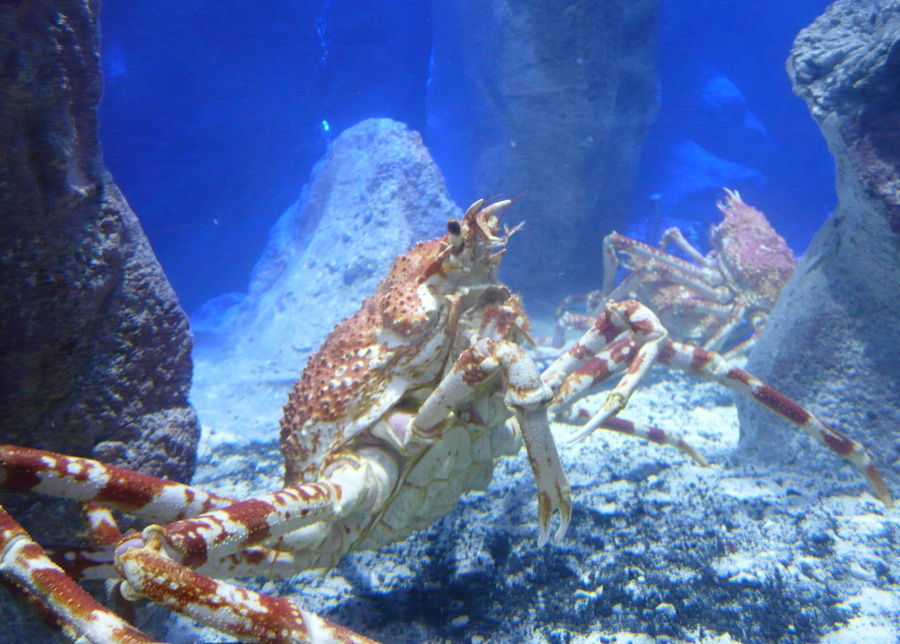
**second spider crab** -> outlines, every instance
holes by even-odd
[[[860,444],[824,424],[811,413],[712,351],[669,340],[667,331],[650,309],[636,300],[607,303],[577,343],[541,372],[520,344],[528,340],[529,324],[518,299],[496,276],[511,231],[501,229],[500,218],[510,202],[475,203],[460,221],[450,220],[444,237],[421,243],[397,259],[391,271],[357,313],[338,324],[308,364],[289,397],[281,424],[281,442],[285,465],[284,488],[241,501],[85,459],[17,446],[0,446],[0,488],[66,497],[83,503],[95,546],[46,551],[0,507],[0,571],[51,613],[74,640],[105,642],[146,642],[150,639],[87,594],[75,581],[89,577],[109,578],[124,600],[147,598],[247,642],[369,642],[366,638],[303,609],[295,599],[271,596],[221,580],[239,577],[287,577],[305,569],[331,567],[348,551],[374,548],[405,537],[450,511],[465,491],[487,486],[495,457],[516,452],[523,441],[537,485],[538,542],[548,541],[553,512],[560,518],[554,539],[562,539],[571,515],[570,491],[550,430],[551,417],[569,418],[571,405],[615,375],[621,375],[598,411],[582,425],[585,433],[601,427],[676,447],[702,463],[704,459],[678,437],[616,417],[653,364],[660,364],[720,383],[780,414],[859,469],[884,503],[892,503],[888,490]],[[122,536],[109,508],[132,514],[151,524],[142,530]]]
[[[630,298],[643,302],[658,315],[674,338],[700,344],[704,349],[720,351],[743,332],[747,337],[729,348],[726,355],[737,355],[746,351],[755,341],[796,265],[794,254],[760,211],[744,203],[737,191],[725,188],[725,198],[716,204],[724,220],[710,229],[711,251],[705,255],[690,244],[678,228],[668,228],[656,248],[614,232],[603,239],[603,283],[601,289],[585,296],[589,314],[598,311],[604,302]],[[566,328],[585,328],[592,318],[564,311],[573,298],[569,298],[559,307],[554,344],[562,345]],[[667,252],[670,244],[680,250],[690,261]],[[628,271],[617,286],[615,280],[620,264]]]

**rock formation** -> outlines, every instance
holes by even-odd
[[[209,378],[221,383],[224,373],[232,375],[210,395],[204,393],[194,399],[205,422],[236,414],[244,420],[244,431],[257,432],[259,441],[271,439],[291,384],[298,377],[309,354],[318,348],[336,321],[354,312],[364,298],[370,295],[397,257],[418,241],[442,235],[448,218],[462,216],[458,208],[448,199],[442,176],[417,133],[390,119],[369,119],[348,129],[335,140],[327,154],[316,166],[298,201],[281,216],[270,234],[270,240],[252,274],[248,295],[230,294],[206,304],[193,318],[197,338],[197,381]]]
[[[2,441],[87,456],[173,479],[191,479],[200,427],[187,399],[191,375],[191,342],[187,321],[134,215],[102,163],[97,136],[96,110],[101,91],[96,24],[97,3],[86,0],[36,0],[23,3],[5,3],[0,10],[0,227],[0,415],[3,419]],[[58,543],[81,528],[76,503],[55,504],[41,498],[2,494],[0,501],[40,538],[50,531]],[[19,605],[0,605],[0,623],[13,624],[24,613]]]
[[[796,94],[805,100],[836,160],[838,207],[818,232],[786,288],[752,354],[748,369],[823,416],[826,420],[865,444],[887,477],[895,495],[900,474],[900,442],[896,439],[900,420],[900,83],[900,3],[896,0],[867,1],[841,0],[831,5],[824,14],[798,36],[786,65]],[[809,448],[807,438],[795,438],[767,414],[747,404],[741,405],[743,455],[782,463],[802,450],[797,462],[823,473],[834,471],[834,464],[822,450]],[[863,487],[848,468],[843,468],[855,487]]]
[[[655,48],[657,3],[652,0],[629,2],[545,2],[520,0],[515,2],[470,1],[434,4],[435,42],[429,100],[429,145],[444,168],[458,200],[476,196],[513,196],[524,193],[514,215],[528,223],[504,260],[504,279],[515,289],[524,293],[528,305],[556,307],[560,293],[592,290],[600,277],[597,264],[602,236],[614,228],[623,228],[642,140],[656,112]],[[473,173],[472,186],[453,177]],[[448,161],[462,158],[462,173]]]

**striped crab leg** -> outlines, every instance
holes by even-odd
[[[806,409],[770,386],[729,362],[718,353],[686,344],[667,340],[663,326],[647,307],[633,300],[617,303],[607,303],[605,311],[599,315],[595,323],[576,344],[547,368],[542,377],[545,382],[558,389],[550,413],[555,413],[626,365],[626,373],[608,396],[601,410],[588,420],[580,438],[602,426],[623,408],[634,389],[655,361],[719,383],[764,406],[792,423],[856,467],[870,483],[877,497],[890,507],[893,501],[885,483],[862,445],[827,425]],[[643,352],[647,342],[657,342],[656,351]]]
[[[656,427],[630,421],[620,417],[613,417],[606,420],[598,429],[610,431],[636,437],[659,445],[666,445],[677,449],[692,459],[699,465],[706,467],[709,463],[704,456],[680,436]],[[586,421],[589,417],[589,413],[582,409],[573,420],[573,424],[579,424],[580,419]]]
[[[641,270],[686,286],[712,301],[727,302],[732,298],[729,289],[721,285],[722,277],[717,271],[709,267],[705,258],[696,251],[698,266],[643,243],[614,232],[605,237],[603,243],[604,279],[601,291],[605,294],[612,294],[613,284],[619,264],[618,253],[621,252],[629,256],[639,264]]]
[[[893,500],[885,483],[862,445],[858,442],[842,434],[819,419],[811,412],[772,387],[726,360],[719,354],[686,344],[670,341],[663,346],[658,359],[660,363],[719,383],[762,405],[793,424],[833,452],[851,463],[869,482],[878,498],[889,507],[893,507]]]
[[[274,597],[232,584],[212,579],[175,562],[165,552],[162,539],[153,537],[148,543],[140,538],[123,541],[117,549],[117,563],[129,582],[129,586],[123,586],[123,595],[130,599],[147,597],[180,613],[246,641],[283,643],[304,642],[321,643],[344,642],[348,644],[372,644],[373,641],[305,610],[290,598]],[[127,594],[129,587],[141,589],[133,598]]]
[[[83,502],[83,512],[93,546],[58,546],[45,548],[47,553],[72,579],[109,579],[118,576],[114,566],[114,546],[123,536],[111,512],[111,507],[151,522],[167,523],[188,518],[237,503],[237,499],[209,493],[201,489],[157,478],[89,459],[64,455],[37,449],[0,444],[0,488],[21,492],[36,492]],[[285,562],[293,559],[288,553],[253,547],[250,552],[229,554],[217,562],[210,562],[212,570],[242,571],[248,574],[259,575],[271,569],[278,571],[279,576],[286,576]],[[261,565],[259,569],[251,570],[254,563]]]
[[[601,316],[583,337],[553,365],[544,372],[543,379],[559,388],[551,410],[551,415],[564,416],[567,422],[577,425],[585,425],[592,419],[586,410],[580,408],[577,412],[564,414],[560,411],[570,405],[573,401],[586,395],[605,383],[608,379],[625,368],[631,357],[637,355],[638,343],[637,335],[628,331],[614,337],[615,329],[606,330],[609,319]],[[708,464],[705,458],[692,446],[677,434],[612,416],[595,426],[581,432],[572,441],[580,440],[597,428],[634,436],[655,443],[675,447],[704,467]],[[611,342],[607,342],[607,338],[614,338]]]
[[[733,364],[717,353],[682,343],[667,340],[659,320],[643,305],[633,300],[618,303],[609,303],[592,328],[568,351],[557,359],[544,373],[544,381],[559,389],[551,409],[554,413],[628,363],[626,373],[609,394],[601,410],[588,420],[581,437],[600,427],[622,409],[633,391],[654,361],[719,383],[764,406],[792,423],[856,467],[869,482],[878,498],[890,507],[894,503],[883,480],[862,445],[828,426],[809,411],[789,398]],[[655,352],[641,354],[648,339],[659,343]]]
[[[289,599],[275,598],[211,579],[188,568],[208,562],[214,567],[232,554],[241,559],[255,558],[243,546],[279,536],[303,524],[325,520],[342,511],[353,511],[353,502],[370,499],[366,490],[383,481],[369,481],[354,475],[352,464],[337,469],[332,481],[295,486],[238,503],[190,487],[84,459],[13,446],[0,446],[0,487],[22,491],[33,491],[80,500],[106,504],[133,514],[176,522],[149,526],[141,533],[127,536],[118,542],[113,554],[116,572],[127,581],[119,589],[128,600],[147,597],[247,641],[372,642],[365,638],[302,609]],[[92,559],[98,566],[108,566],[108,553],[101,548]],[[81,589],[45,556],[47,564],[54,567],[73,589]],[[84,561],[91,561],[91,552],[84,551]]]
[[[449,372],[422,404],[407,428],[399,428],[398,435],[394,440],[403,445],[411,442],[432,443],[440,439],[446,420],[457,405],[468,398],[485,381],[499,372],[503,374],[505,390],[505,404],[513,413],[520,429],[538,489],[539,545],[544,545],[549,537],[549,525],[555,509],[559,514],[559,524],[553,538],[558,541],[564,535],[571,517],[570,487],[562,468],[549,424],[548,407],[553,392],[542,381],[536,365],[518,345],[509,341],[483,338],[461,353]]]
[[[66,633],[78,641],[107,642],[125,644],[139,644],[153,641],[103,606],[65,574],[15,520],[0,505],[0,572],[6,575],[24,589],[27,594],[54,615]]]
[[[255,555],[271,565],[290,564],[290,555],[265,549],[251,551],[248,546],[279,541],[280,537],[319,522],[328,522],[357,511],[368,511],[385,496],[395,481],[396,470],[392,469],[390,457],[378,448],[361,448],[358,455],[345,453],[327,479],[290,486],[187,519],[164,525],[150,525],[140,533],[123,538],[115,548],[115,565],[126,581],[121,590],[126,599],[147,597],[180,613],[247,641],[278,642],[367,642],[371,641],[305,610],[290,599],[273,597],[211,578],[193,569],[202,565],[213,571],[226,564],[232,554],[236,564]]]
[[[93,546],[51,547],[45,552],[73,579],[106,579],[118,576],[113,566],[112,546],[122,535],[109,508],[114,508],[149,521],[169,522],[231,504],[234,500],[185,485],[163,480],[126,469],[107,465],[91,459],[63,455],[47,451],[10,445],[0,445],[0,488],[24,493],[34,492],[83,502],[83,512]]]
[[[208,561],[197,568],[198,573],[218,577],[229,578],[264,577],[268,579],[295,577],[299,571],[309,569],[313,566],[290,547],[284,548],[279,544],[278,548],[259,546],[251,546],[229,555]],[[108,580],[118,578],[119,574],[115,566],[115,545],[107,546],[46,546],[45,551],[52,561],[61,567],[66,574],[75,581],[87,579],[96,580]]]
[[[234,503],[234,499],[209,493],[197,488],[164,480],[122,468],[107,465],[91,459],[67,456],[47,451],[9,445],[0,445],[0,488],[21,492],[35,492],[89,503],[86,509],[89,519],[106,525],[94,525],[92,532],[102,539],[109,537],[116,528],[111,516],[100,513],[96,506],[106,506],[155,522],[168,522],[182,519]]]
[[[575,440],[583,438],[622,410],[657,358],[661,345],[667,338],[666,330],[651,310],[634,299],[621,302],[608,302],[592,327],[573,346],[546,369],[541,379],[557,392],[550,410],[554,414],[624,367],[624,373],[606,398],[601,408],[585,425],[584,431]]]
[[[148,521],[161,524],[193,518],[203,521],[198,515],[238,504],[237,500],[178,483],[163,480],[89,459],[67,456],[37,449],[0,445],[0,488],[23,492],[35,492],[82,501],[93,542],[98,545],[48,548],[51,558],[76,579],[104,579],[116,576],[112,545],[122,537],[106,505]],[[281,577],[289,576],[294,549],[308,547],[306,543],[297,546],[295,536],[288,542],[270,534],[263,542],[266,547],[254,546],[242,551],[232,547],[208,549],[205,556],[187,555],[197,561],[202,561],[203,571],[231,573],[229,576],[271,574]],[[182,524],[182,532],[198,529],[199,523]],[[371,450],[362,450],[373,460],[378,460]],[[179,536],[178,528],[174,525],[167,530]],[[169,547],[177,547],[177,536]],[[307,521],[317,520],[313,515]]]

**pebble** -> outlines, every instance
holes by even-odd
[[[656,606],[655,612],[660,614],[664,614],[673,619],[677,614],[677,610],[673,605],[669,603],[663,602]]]

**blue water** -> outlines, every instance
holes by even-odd
[[[386,115],[428,135],[427,91],[432,44],[430,3],[422,0],[332,0],[292,2],[273,0],[158,0],[152,3],[104,0],[101,15],[105,91],[100,110],[100,133],[106,162],[134,208],[185,308],[190,311],[222,292],[245,290],[250,269],[258,258],[274,221],[296,198],[312,167],[336,133],[365,118]],[[823,0],[740,2],[736,0],[672,0],[660,2],[658,118],[647,138],[632,205],[629,234],[652,240],[665,225],[678,224],[702,246],[708,225],[719,219],[714,205],[723,184],[740,189],[748,202],[762,209],[795,250],[800,253],[834,205],[833,166],[823,140],[802,102],[793,96],[783,67],[793,37],[828,5]],[[471,199],[459,177],[467,171],[451,147],[434,142],[431,150],[447,175],[453,196],[462,205]]]

